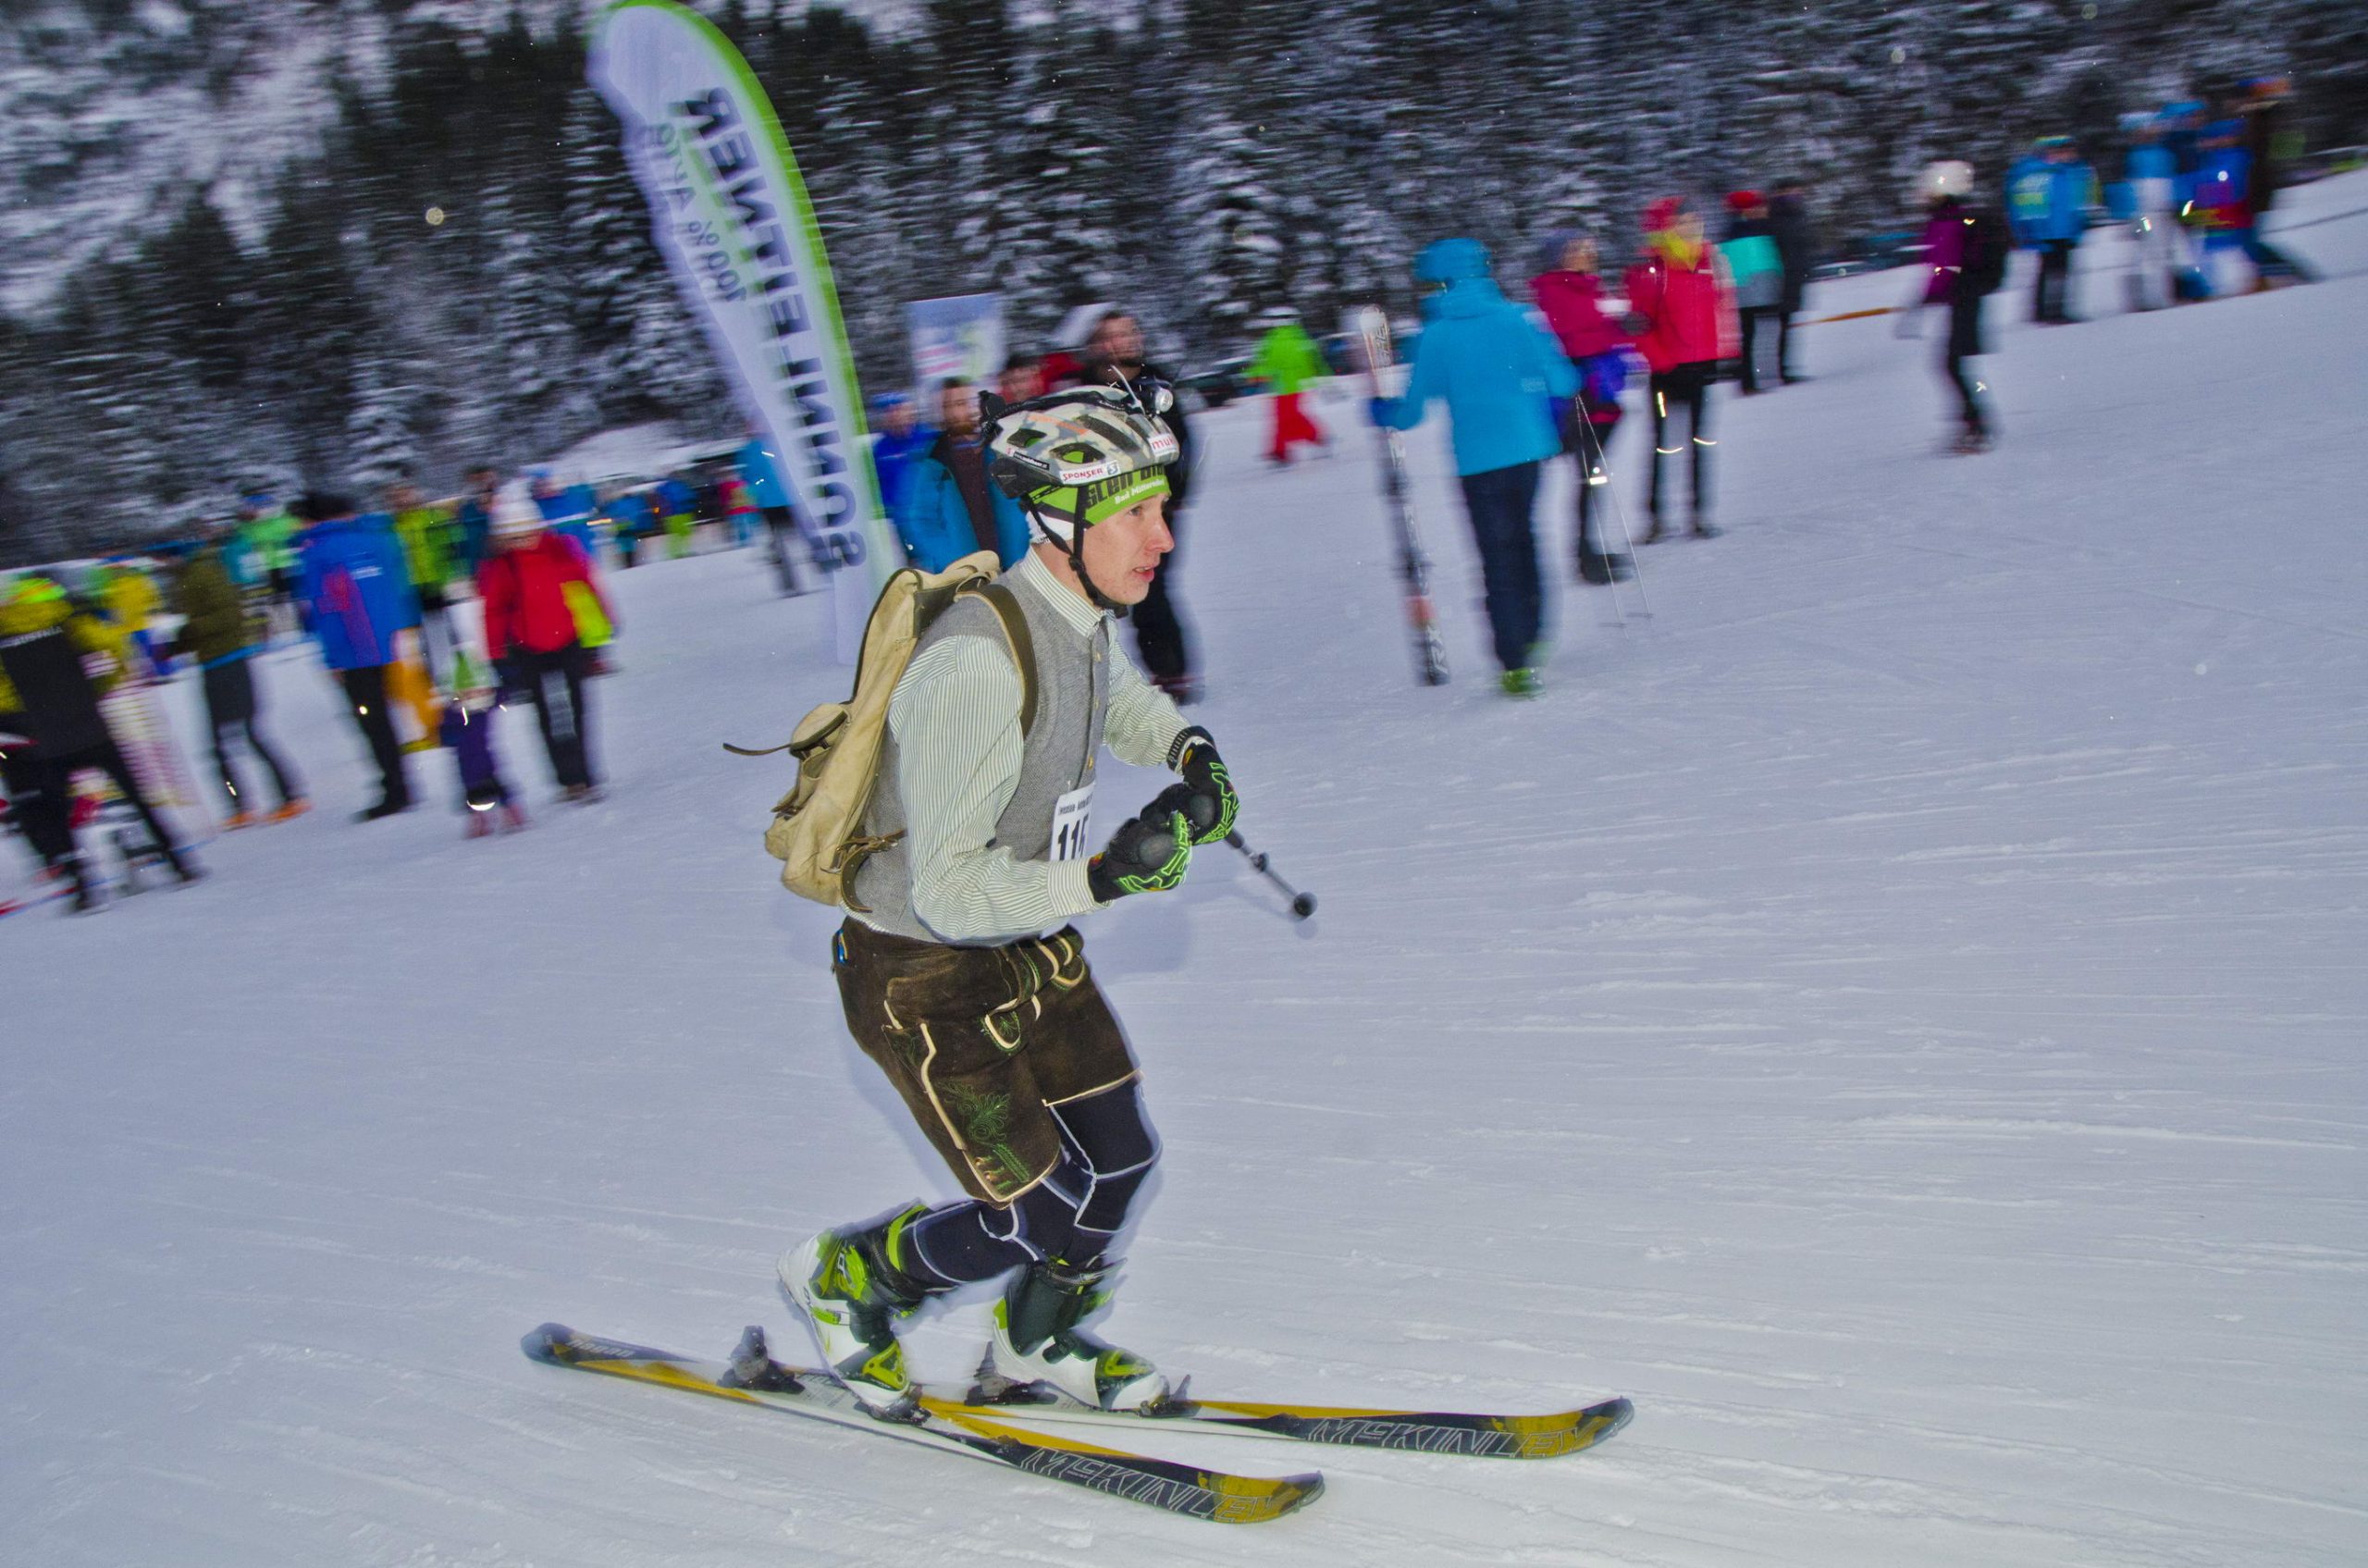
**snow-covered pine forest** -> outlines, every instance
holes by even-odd
[[[1399,297],[1412,253],[1446,232],[1474,233],[1511,258],[1550,229],[1593,224],[1621,250],[1650,196],[1807,177],[1832,238],[1895,228],[1907,173],[1931,155],[1969,156],[1992,177],[2032,134],[2063,130],[2108,153],[2119,114],[2274,69],[2291,72],[2312,142],[2358,140],[2368,105],[2368,10],[2336,0],[1840,0],[1810,7],[1571,0],[1153,0],[1142,5],[942,0],[845,11],[764,0],[702,4],[768,85],[819,204],[864,377],[876,388],[905,377],[904,302],[940,293],[1001,290],[1023,339],[1088,299],[1133,302],[1170,354],[1231,352],[1257,309],[1284,302],[1327,321],[1344,301]],[[657,416],[702,432],[737,425],[654,250],[608,113],[584,81],[582,0],[34,0],[9,8],[0,97],[0,559],[27,559],[180,527],[246,486],[326,479],[365,488],[404,468],[440,485],[466,463],[524,463],[609,424]]]

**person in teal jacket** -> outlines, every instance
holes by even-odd
[[[1408,431],[1421,423],[1433,398],[1448,402],[1455,460],[1483,569],[1486,607],[1505,691],[1517,697],[1536,694],[1544,621],[1543,592],[1532,518],[1541,463],[1562,451],[1550,400],[1573,398],[1580,385],[1575,369],[1546,329],[1503,294],[1492,278],[1489,252],[1476,241],[1462,238],[1438,241],[1423,251],[1414,266],[1425,319],[1403,395],[1372,400],[1372,418],[1383,427]]]

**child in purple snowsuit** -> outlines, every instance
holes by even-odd
[[[472,663],[463,653],[456,661],[453,695],[446,704],[439,724],[439,741],[455,754],[469,820],[468,837],[485,836],[492,832],[491,813],[499,807],[508,831],[524,829],[527,820],[500,772],[493,746],[493,719],[499,710],[494,690],[477,681]]]

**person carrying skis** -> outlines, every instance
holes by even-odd
[[[850,878],[847,918],[832,940],[833,968],[851,1035],[884,1073],[966,1192],[957,1202],[906,1204],[872,1220],[827,1229],[783,1255],[778,1273],[833,1375],[876,1413],[894,1418],[914,1400],[894,1323],[930,1297],[1009,1274],[992,1321],[992,1372],[1099,1409],[1141,1409],[1165,1398],[1168,1383],[1149,1360],[1099,1340],[1080,1325],[1108,1299],[1117,1262],[1109,1253],[1159,1154],[1129,1045],[1086,963],[1073,918],[1182,883],[1193,850],[1230,833],[1240,800],[1211,738],[1139,673],[1114,636],[1114,614],[1143,599],[1173,542],[1164,517],[1176,444],[1154,416],[1166,389],[1139,383],[1141,392],[1084,386],[989,414],[990,465],[998,485],[1022,500],[1037,530],[1032,549],[993,590],[1009,596],[1001,609],[978,594],[958,599],[929,626],[894,692],[864,840],[882,842]],[[1166,765],[1182,776],[1089,859],[1084,840],[1098,750],[1141,766]]]
[[[1293,446],[1304,444],[1327,449],[1330,440],[1307,414],[1301,403],[1309,387],[1330,373],[1321,351],[1293,313],[1277,310],[1260,318],[1267,328],[1246,372],[1251,379],[1263,383],[1272,399],[1272,436],[1265,458],[1276,468],[1289,465]]]
[[[1988,451],[1994,441],[1980,384],[1967,367],[1966,361],[1984,354],[1981,315],[1983,299],[2003,281],[2010,239],[1997,215],[1967,205],[1973,179],[1972,166],[1958,160],[1940,160],[1927,166],[1918,178],[1917,191],[1930,212],[1923,240],[1924,263],[1929,271],[1923,302],[1949,307],[1949,329],[1943,345],[1942,370],[1960,401],[1961,430],[1951,450],[1962,454]]]
[[[1452,238],[1433,242],[1418,256],[1414,269],[1424,319],[1402,395],[1372,399],[1371,418],[1381,427],[1410,431],[1423,421],[1430,400],[1444,399],[1449,408],[1454,455],[1474,537],[1481,556],[1485,595],[1503,692],[1528,698],[1539,691],[1545,616],[1533,515],[1541,463],[1562,450],[1550,415],[1550,401],[1575,397],[1580,380],[1563,352],[1521,307],[1507,300],[1493,279],[1490,253],[1477,240]]]
[[[1685,409],[1691,451],[1692,533],[1704,539],[1717,536],[1709,518],[1708,408],[1709,389],[1720,361],[1735,339],[1733,304],[1697,215],[1684,198],[1668,196],[1650,204],[1643,219],[1649,259],[1627,271],[1625,285],[1637,346],[1651,371],[1649,389],[1654,447],[1647,498],[1651,522],[1641,542],[1655,542],[1663,536],[1662,459],[1681,450],[1671,445],[1668,433],[1673,406]]]
[[[1629,338],[1622,323],[1604,309],[1597,245],[1592,239],[1574,233],[1558,233],[1548,238],[1540,258],[1546,269],[1531,279],[1532,294],[1581,380],[1577,396],[1562,414],[1562,438],[1577,467],[1577,570],[1582,580],[1598,585],[1627,578],[1632,568],[1627,557],[1600,549],[1596,525],[1597,492],[1609,483],[1608,446],[1622,414],[1621,394],[1626,383]]]

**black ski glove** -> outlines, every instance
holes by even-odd
[[[1240,804],[1227,771],[1206,730],[1195,725],[1180,734],[1172,750],[1176,759],[1174,767],[1190,791],[1190,804],[1181,806],[1193,831],[1193,843],[1201,846],[1221,841],[1233,831]]]
[[[1129,894],[1171,890],[1183,882],[1193,844],[1190,824],[1178,802],[1187,793],[1188,785],[1172,785],[1139,816],[1128,820],[1115,833],[1103,852],[1092,858],[1088,866],[1089,889],[1097,902],[1105,904]]]

